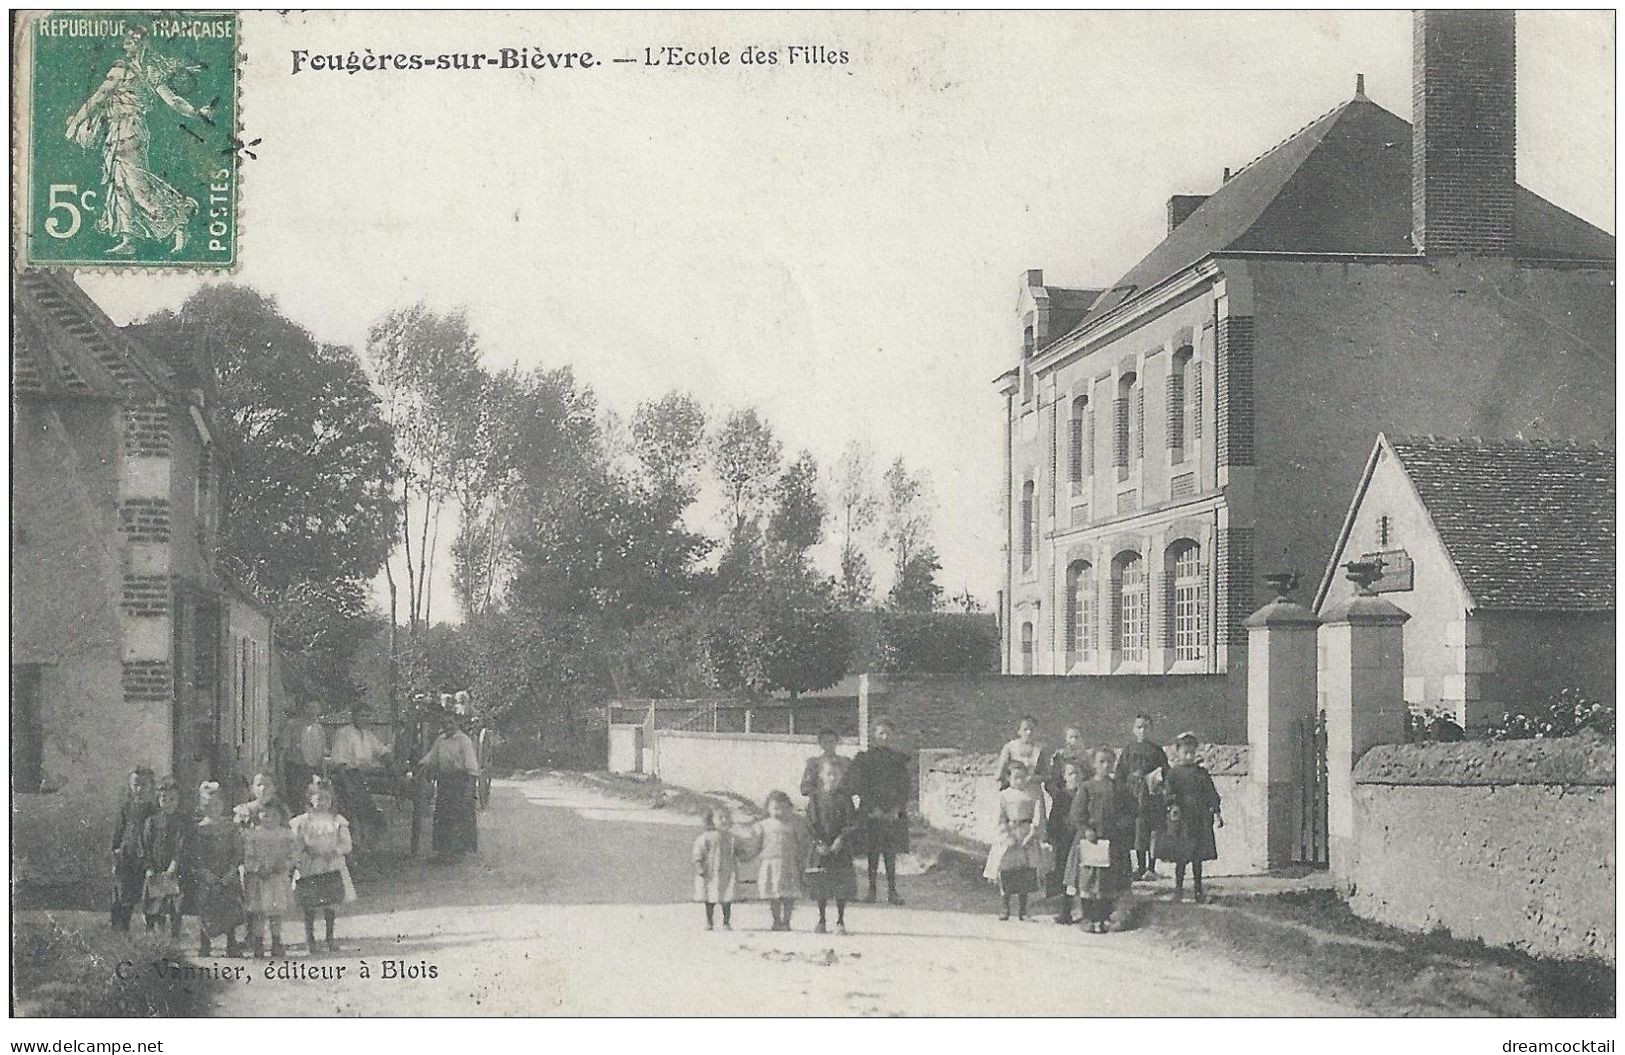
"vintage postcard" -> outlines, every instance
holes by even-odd
[[[11,1011],[77,1052],[73,1018],[215,1019],[249,1049],[346,1042],[333,1018],[716,1017],[1110,1018],[1613,1018],[1616,986],[1616,383],[1615,20],[1612,11],[25,11],[13,13],[10,521]],[[1591,1023],[1504,1036],[1490,1023],[1485,1045],[1518,1038],[1613,1047]],[[410,1051],[464,1042],[429,1026],[363,1042]],[[1219,1022],[1201,1036],[1259,1051],[1273,1038]],[[315,1019],[290,1033],[231,1024],[263,1017]]]

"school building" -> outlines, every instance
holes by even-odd
[[[1049,285],[1040,270],[1027,271],[1019,293],[1017,364],[996,381],[1005,401],[1003,509],[1007,533],[1000,613],[1004,672],[1033,675],[1220,675],[1230,682],[1246,667],[1244,620],[1259,604],[1254,585],[1267,571],[1296,570],[1308,583],[1324,568],[1377,433],[1614,442],[1615,238],[1516,184],[1515,17],[1511,11],[1426,11],[1414,16],[1412,125],[1366,97],[1361,79],[1351,100],[1318,117],[1204,194],[1174,194],[1167,202],[1167,237],[1107,288],[1073,289]]]
[[[10,713],[14,875],[34,881],[63,881],[105,874],[110,819],[135,764],[175,776],[185,786],[247,772],[270,752],[273,628],[268,610],[224,573],[219,557],[227,463],[212,429],[213,371],[186,349],[148,347],[115,325],[68,276],[35,271],[13,279],[13,434]]]

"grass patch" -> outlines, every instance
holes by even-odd
[[[12,932],[13,1014],[18,1017],[199,1017],[209,1013],[211,986],[209,982],[175,977],[165,966],[183,962],[178,949],[167,940],[137,929],[127,934],[112,931],[104,921],[83,926],[50,912],[39,916],[14,915]]]
[[[1332,890],[1315,890],[1223,901],[1209,909],[1158,902],[1147,904],[1146,924],[1176,944],[1225,948],[1241,963],[1289,977],[1308,990],[1350,1002],[1383,1016],[1613,1017],[1616,1005],[1614,968],[1597,962],[1553,960],[1455,938],[1444,932],[1414,934],[1354,916]]]

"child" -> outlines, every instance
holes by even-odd
[[[156,808],[153,774],[148,767],[137,767],[129,773],[127,794],[119,808],[112,835],[113,891],[110,918],[114,930],[127,931],[135,906],[142,901],[145,873],[142,845],[145,824]]]
[[[233,820],[245,829],[257,826],[258,815],[267,803],[278,799],[277,789],[273,775],[265,772],[259,772],[254,774],[249,787],[250,797],[247,801],[235,806],[233,812]]]
[[[1184,732],[1176,740],[1175,760],[1165,776],[1163,794],[1168,808],[1165,847],[1160,856],[1175,863],[1175,887],[1173,901],[1182,901],[1185,875],[1188,865],[1192,876],[1194,900],[1199,903],[1206,901],[1202,873],[1203,862],[1217,859],[1214,828],[1223,826],[1219,796],[1210,774],[1197,760],[1198,738],[1194,732]]]
[[[1053,850],[1052,866],[1046,881],[1047,892],[1061,899],[1061,909],[1054,919],[1056,924],[1068,925],[1074,922],[1072,907],[1073,897],[1066,890],[1065,870],[1076,835],[1070,816],[1070,807],[1082,782],[1082,760],[1074,756],[1060,764],[1060,786],[1052,792],[1046,827],[1046,836]],[[1075,731],[1068,729],[1069,737]]]
[[[227,957],[237,957],[241,952],[236,928],[244,922],[240,869],[243,859],[242,833],[227,817],[225,795],[217,782],[205,782],[199,786],[199,803],[202,816],[188,838],[188,885],[200,922],[200,956],[211,956],[211,939],[221,933],[227,937]]]
[[[1115,898],[1129,887],[1129,851],[1132,844],[1135,803],[1127,791],[1110,777],[1115,758],[1111,749],[1099,748],[1093,755],[1094,777],[1079,786],[1072,802],[1070,820],[1076,836],[1065,873],[1068,894],[1078,896],[1083,925],[1090,933],[1105,933]],[[1105,864],[1089,864],[1091,857],[1098,859],[1098,848],[1102,841],[1106,842]]]
[[[259,807],[253,826],[244,833],[243,879],[245,907],[248,914],[248,927],[256,960],[264,956],[264,931],[269,924],[272,957],[285,956],[281,929],[282,919],[293,907],[293,886],[291,877],[297,860],[299,844],[288,826],[287,811],[278,800],[270,799]]]
[[[774,931],[789,931],[792,910],[807,856],[808,841],[795,814],[789,795],[782,791],[772,791],[764,802],[768,817],[760,823],[758,878],[758,895],[769,901]]]
[[[844,936],[847,932],[844,919],[847,902],[857,895],[851,843],[857,831],[857,816],[850,796],[841,790],[841,774],[836,766],[825,765],[819,771],[819,787],[809,801],[807,819],[811,843],[804,875],[807,894],[817,902],[820,917],[814,933],[828,933],[827,908],[830,900],[835,900],[837,915],[835,932]]]
[[[180,814],[180,790],[173,778],[166,777],[158,788],[158,810],[146,819],[142,839],[142,855],[144,864],[143,909],[148,930],[154,930],[165,915],[170,916],[170,937],[179,938],[181,929],[181,892],[179,871],[184,852],[188,823]]]
[[[315,778],[309,788],[310,811],[293,819],[291,829],[298,844],[296,898],[303,912],[307,955],[316,955],[314,922],[318,909],[324,918],[326,950],[331,954],[339,951],[335,936],[335,905],[354,900],[353,888],[347,880],[344,858],[352,851],[348,820],[334,811],[334,790],[330,782],[322,778]]]
[[[731,909],[735,897],[740,858],[749,856],[747,847],[733,831],[731,813],[723,807],[712,807],[705,815],[705,830],[694,842],[692,855],[695,868],[694,897],[705,904],[707,930],[715,930],[715,908],[720,903],[724,930],[731,930]]]
[[[1042,861],[1043,834],[1046,826],[1044,801],[1040,788],[1035,785],[1028,763],[1020,758],[1011,758],[1007,766],[1008,787],[1000,793],[998,801],[997,834],[989,851],[983,876],[997,884],[1002,901],[1000,920],[1009,920],[1012,895],[1017,899],[1018,920],[1026,920],[1028,896],[1038,889],[1038,877]]]

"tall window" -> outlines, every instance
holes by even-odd
[[[1114,562],[1115,642],[1119,660],[1127,662],[1142,662],[1146,657],[1149,604],[1144,561],[1138,553],[1128,552],[1119,555]]]
[[[1077,396],[1072,403],[1072,412],[1069,424],[1069,479],[1074,484],[1081,484],[1088,471],[1085,461],[1086,445],[1088,400],[1087,396]]]
[[[1140,456],[1143,436],[1138,427],[1136,410],[1139,404],[1137,374],[1130,372],[1119,377],[1117,398],[1114,402],[1114,439],[1113,462],[1118,469],[1118,479],[1127,479],[1130,464]]]
[[[1032,568],[1036,530],[1036,506],[1035,485],[1032,480],[1027,480],[1023,486],[1021,506],[1022,554],[1022,570],[1027,571]]]
[[[1195,661],[1203,658],[1205,638],[1205,577],[1202,565],[1200,546],[1187,540],[1173,544],[1168,554],[1171,571],[1169,594],[1174,657],[1175,661]]]
[[[1167,414],[1167,443],[1173,463],[1183,462],[1187,451],[1189,431],[1186,424],[1187,406],[1186,397],[1193,351],[1189,346],[1178,349],[1175,353],[1168,379]]]
[[[1022,674],[1033,674],[1034,647],[1034,628],[1032,622],[1024,622],[1021,628],[1021,665],[1020,669]]]
[[[1094,650],[1094,616],[1095,590],[1093,568],[1089,561],[1074,561],[1069,567],[1067,575],[1067,619],[1066,650],[1081,659],[1092,657]]]

